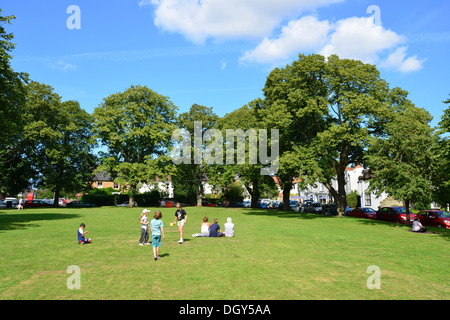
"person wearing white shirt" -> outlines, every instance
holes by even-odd
[[[418,218],[416,217],[414,220],[412,228],[412,231],[415,232],[425,233],[427,230],[427,229],[423,227],[423,226],[420,222]]]
[[[225,229],[224,234],[225,232],[225,237],[234,237],[234,223],[233,225],[232,220],[229,216],[227,219],[227,221],[224,225]]]

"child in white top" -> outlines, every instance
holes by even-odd
[[[225,232],[225,237],[233,237],[234,235],[234,223],[233,225],[232,220],[229,216],[227,219],[227,223],[224,224],[225,229],[224,234]]]
[[[141,225],[141,236],[139,241],[139,245],[141,246],[145,244],[145,245],[149,245],[149,235],[148,228],[149,224],[148,217],[147,217],[150,211],[146,209],[144,209],[139,217]]]
[[[209,235],[209,229],[211,225],[208,221],[208,218],[204,216],[203,221],[201,224],[201,233],[197,233],[192,235],[194,237],[208,237]]]

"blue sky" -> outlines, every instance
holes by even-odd
[[[168,98],[184,113],[195,103],[211,107],[220,117],[261,96],[268,73],[275,67],[282,67],[296,59],[298,53],[338,54],[342,58],[353,58],[377,65],[383,78],[393,87],[398,86],[409,92],[411,100],[419,107],[427,109],[434,118],[432,125],[437,125],[446,106],[441,102],[450,98],[450,62],[448,58],[450,45],[449,1],[440,0],[422,1],[310,0],[52,0],[5,0],[0,6],[3,15],[15,15],[16,19],[6,30],[15,34],[12,67],[17,71],[27,72],[33,80],[51,85],[63,100],[76,100],[90,113],[110,94],[123,91],[133,85],[145,85]],[[80,18],[80,29],[69,29],[66,23],[74,17]],[[81,10],[78,17],[66,9],[75,4]]]

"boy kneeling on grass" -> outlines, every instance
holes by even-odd
[[[77,233],[78,235],[78,240],[79,244],[84,244],[91,243],[92,239],[91,238],[87,238],[86,240],[85,235],[89,232],[84,230],[85,228],[85,224],[83,223],[81,223]]]

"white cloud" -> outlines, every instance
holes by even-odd
[[[64,62],[61,58],[57,62],[52,64],[50,68],[55,69],[66,72],[66,71],[79,69],[78,68],[78,66],[74,64]]]
[[[379,54],[385,50],[390,49],[404,42],[404,37],[390,30],[388,30],[379,25],[374,24],[371,17],[354,17],[338,21],[334,27],[334,31],[330,36],[328,44],[319,52],[326,57],[332,54],[336,54],[342,58],[355,59],[368,63],[374,64],[379,62]]]
[[[151,5],[152,4],[152,0],[140,0],[138,4],[140,7],[147,6]]]
[[[151,5],[155,7],[155,25],[160,29],[181,34],[191,41],[198,43],[203,43],[209,38],[221,40],[236,38],[260,38],[270,36],[274,29],[278,28],[284,19],[293,19],[304,11],[339,2],[345,0],[280,0],[276,1],[270,0],[188,0],[140,0],[139,6]]]
[[[333,23],[327,20],[321,20],[311,15],[299,17],[306,12],[324,6],[345,1],[345,0],[186,0],[139,0],[139,6],[150,6],[154,12],[154,22],[157,27],[165,31],[182,34],[185,38],[195,43],[203,43],[208,39],[221,40],[238,39],[249,39],[261,41],[254,49],[245,52],[239,61],[271,65],[279,65],[294,60],[299,53],[319,53],[327,57],[335,53],[341,58],[356,59],[368,63],[375,64],[401,72],[412,72],[422,68],[423,61],[416,56],[408,57],[404,48],[407,38],[377,23],[375,17],[350,17]]]
[[[272,39],[264,38],[254,50],[248,51],[241,57],[241,61],[279,65],[295,58],[298,53],[305,53],[312,50],[328,57],[334,53],[341,58],[360,60],[365,63],[376,64],[382,67],[404,73],[416,71],[422,68],[423,61],[416,56],[406,57],[406,47],[402,46],[406,41],[405,37],[374,23],[373,17],[353,17],[340,20],[333,24],[326,20],[320,21],[316,17],[309,16],[290,22],[287,26],[282,28],[281,34],[276,38]],[[396,50],[386,58],[387,53]]]
[[[297,20],[290,21],[287,26],[283,27],[281,31],[281,35],[275,39],[271,39],[265,38],[254,50],[248,51],[241,57],[241,61],[245,61],[261,63],[276,63],[285,60],[302,52],[318,49],[323,45],[330,30],[330,24],[326,21],[318,21],[314,16],[308,16]]]
[[[423,65],[423,60],[419,60],[416,56],[406,58],[406,53],[407,49],[406,45],[398,48],[385,59],[385,60],[380,63],[380,67],[397,70],[403,73],[408,73],[416,71],[422,69]]]

